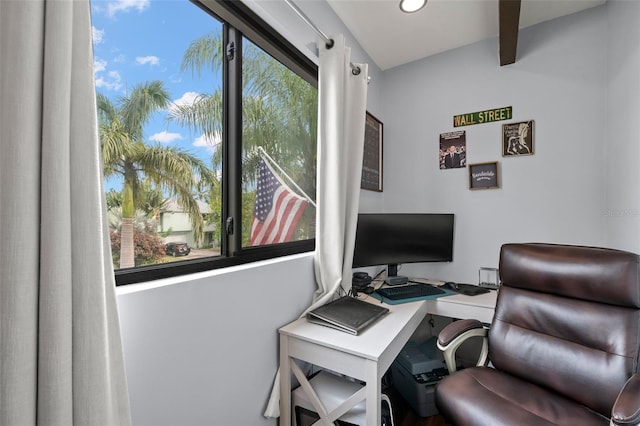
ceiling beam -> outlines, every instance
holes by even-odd
[[[502,66],[515,63],[516,59],[520,12],[521,4],[521,0],[499,0],[499,45],[500,65]]]

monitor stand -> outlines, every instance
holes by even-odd
[[[398,264],[389,264],[387,268],[387,277],[384,282],[388,285],[395,285],[406,284],[408,281],[408,277],[402,276],[397,275],[398,268]]]

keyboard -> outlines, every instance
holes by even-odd
[[[390,300],[394,300],[407,299],[441,294],[445,292],[439,288],[423,284],[411,284],[403,286],[389,287],[377,289],[376,292],[382,296]]]

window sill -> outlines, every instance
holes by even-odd
[[[116,287],[116,296],[124,295],[146,291],[168,286],[176,285],[206,278],[218,277],[267,266],[291,261],[308,257],[313,258],[314,251],[264,260],[223,268],[204,271],[191,274],[187,274],[144,282],[130,284]]]

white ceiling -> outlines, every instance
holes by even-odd
[[[380,69],[385,70],[432,55],[489,38],[498,36],[498,0],[429,0],[424,8],[414,14],[407,14],[400,11],[399,0],[327,0],[329,4]],[[520,29],[528,26],[603,4],[607,0],[522,0],[520,19]],[[496,64],[500,63],[496,51]]]

